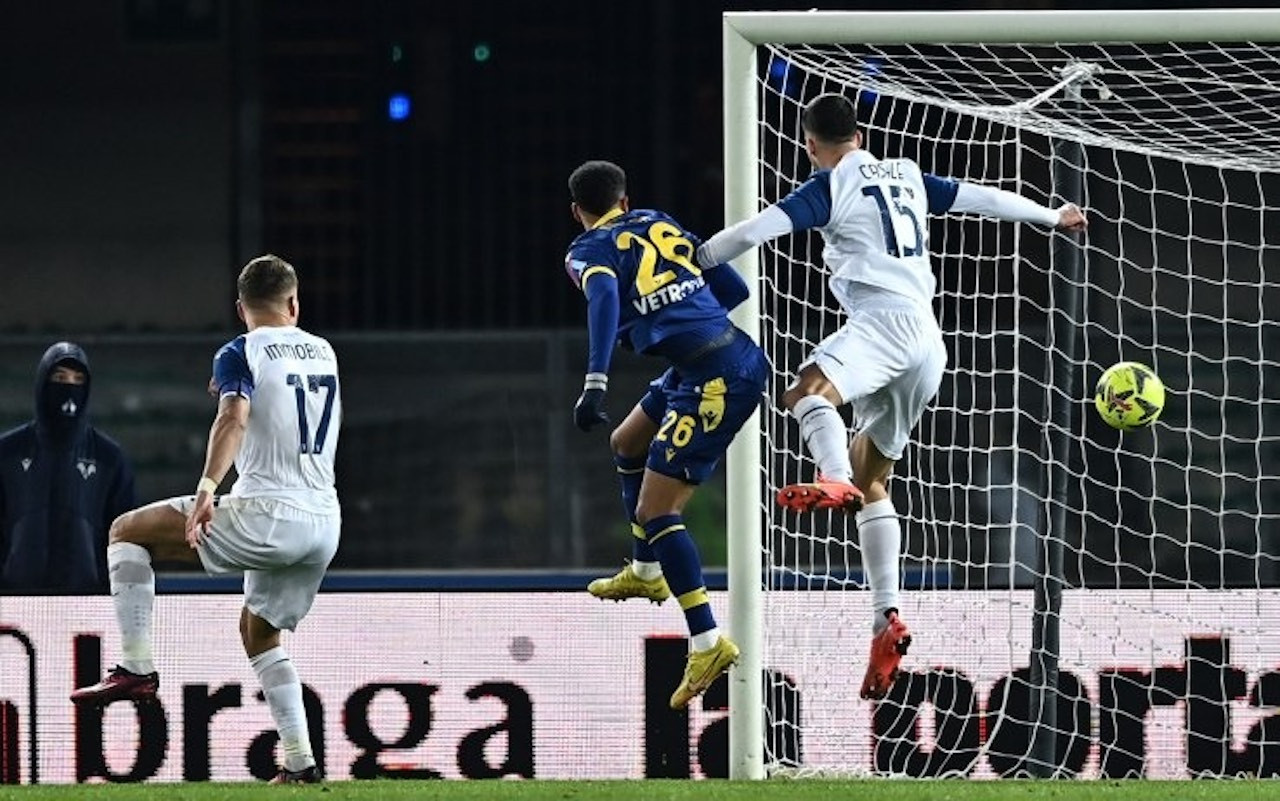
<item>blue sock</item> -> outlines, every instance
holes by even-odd
[[[629,457],[615,454],[614,459],[621,488],[624,511],[631,526],[633,537],[633,560],[638,562],[653,563],[659,561],[652,548],[645,537],[643,529],[636,524],[635,513],[647,459],[647,456]]]
[[[716,628],[701,570],[700,560],[695,543],[685,527],[681,515],[669,515],[652,519],[643,525],[643,530],[648,537],[649,543],[661,564],[669,587],[684,612],[691,635],[698,635]]]

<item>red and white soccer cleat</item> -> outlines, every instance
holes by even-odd
[[[899,618],[895,610],[887,614],[888,625],[872,639],[867,669],[860,692],[861,699],[883,699],[900,673],[899,667],[902,656],[906,654],[912,641],[912,637],[908,628]]]
[[[137,674],[116,665],[103,680],[95,684],[77,689],[69,696],[72,702],[79,705],[104,706],[117,700],[126,699],[147,702],[155,700],[159,682],[157,673]]]
[[[863,493],[851,483],[832,480],[820,474],[812,482],[787,485],[778,491],[776,498],[779,505],[794,511],[812,511],[818,509],[838,509],[850,513],[860,511],[863,503]]]

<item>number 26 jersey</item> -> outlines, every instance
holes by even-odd
[[[574,283],[585,291],[587,283],[598,275],[610,276],[617,281],[619,298],[618,336],[625,346],[639,353],[654,352],[655,346],[675,334],[699,330],[721,333],[728,325],[727,312],[716,297],[693,258],[699,240],[665,213],[650,209],[636,209],[625,212],[614,210],[602,217],[593,228],[579,235],[571,245],[566,260],[566,269]]]
[[[236,497],[270,497],[307,511],[324,514],[339,512],[334,473],[334,462],[339,439],[342,410],[337,358],[329,342],[294,326],[261,326],[225,344],[214,357],[213,382],[220,398],[235,394],[251,402],[247,427],[235,465],[238,476],[230,494]]]

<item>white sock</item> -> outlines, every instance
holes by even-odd
[[[863,567],[870,585],[874,612],[873,633],[878,633],[888,624],[883,612],[899,606],[899,576],[901,541],[899,520],[891,499],[886,498],[864,506],[855,516],[862,553]]]
[[[718,627],[714,627],[708,630],[692,636],[691,639],[691,647],[693,651],[704,651],[714,647],[720,637],[720,633]]]
[[[631,561],[631,566],[633,573],[639,578],[646,581],[650,581],[662,576],[662,568],[660,562],[647,562]]]
[[[110,588],[121,638],[122,657],[119,664],[125,669],[136,674],[152,673],[155,669],[152,659],[151,625],[155,593],[155,580],[149,550],[135,543],[113,543],[106,548]]]
[[[278,731],[284,754],[284,769],[291,771],[299,771],[316,764],[312,751],[302,693],[302,686],[296,671],[288,655],[282,647],[278,646],[249,659],[258,677]]]
[[[799,424],[801,437],[819,472],[825,477],[836,481],[851,482],[852,472],[848,450],[848,432],[844,422],[834,405],[824,397],[814,395],[801,398],[790,411]]]

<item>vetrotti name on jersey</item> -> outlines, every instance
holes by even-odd
[[[706,286],[706,281],[701,275],[681,281],[667,284],[649,293],[632,300],[632,305],[639,314],[647,314],[669,305],[680,301]]]

